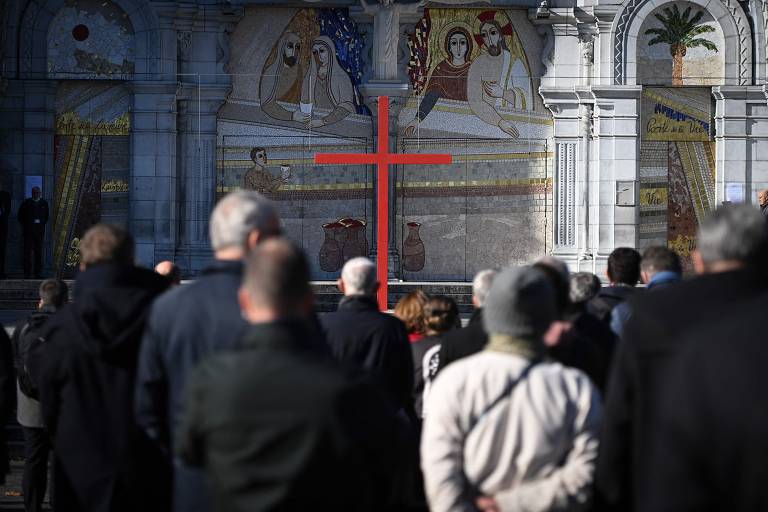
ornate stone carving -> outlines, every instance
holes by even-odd
[[[426,0],[411,4],[398,4],[391,0],[379,0],[379,5],[368,4],[365,0],[360,0],[365,13],[374,17],[373,57],[374,69],[374,79],[379,80],[396,80],[398,76],[398,63],[400,23],[400,14],[414,14],[425,4]]]
[[[177,34],[177,46],[178,56],[179,60],[185,61],[189,59],[189,55],[191,44],[191,31],[178,31]]]
[[[575,214],[576,208],[575,201],[576,175],[575,163],[576,143],[570,142],[557,143],[557,214],[556,237],[556,246],[575,246]]]

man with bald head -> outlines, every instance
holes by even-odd
[[[155,272],[166,277],[173,287],[181,284],[181,271],[179,267],[173,262],[168,260],[164,260],[159,263],[155,266]]]
[[[768,189],[764,189],[759,192],[758,195],[759,204],[762,215],[768,215]]]
[[[239,311],[237,295],[242,276],[243,258],[265,240],[280,233],[280,222],[273,204],[259,193],[251,191],[238,191],[225,196],[215,207],[210,220],[210,238],[215,259],[192,284],[175,288],[158,299],[153,305],[140,356],[135,402],[136,421],[170,456],[173,437],[181,414],[183,397],[189,372],[208,354],[232,348],[245,330],[246,324]],[[174,511],[190,512],[210,510],[207,483],[202,472],[188,468],[179,460],[174,460]]]
[[[396,317],[379,312],[376,297],[379,284],[376,277],[376,267],[368,258],[358,257],[349,260],[343,267],[341,277],[337,283],[344,296],[339,304],[337,312],[325,315],[321,320],[331,352],[337,360],[363,368],[374,376],[396,405],[411,414],[412,404],[413,366],[410,346],[404,324]]]
[[[211,355],[193,372],[177,444],[180,455],[189,463],[204,466],[214,486],[216,510],[228,511],[289,510],[381,510],[386,508],[386,492],[393,474],[391,455],[396,450],[394,413],[382,393],[364,378],[355,377],[318,350],[308,321],[313,313],[313,298],[309,283],[309,265],[302,251],[285,239],[275,237],[258,246],[247,259],[245,275],[239,293],[240,310],[250,326],[235,350]]]

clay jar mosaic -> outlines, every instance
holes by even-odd
[[[343,259],[345,262],[352,258],[362,256],[368,256],[368,244],[366,236],[366,222],[362,220],[351,218],[341,218],[338,222],[344,226],[344,233],[345,235],[342,250]]]
[[[423,242],[420,237],[419,231],[421,224],[417,222],[410,222],[405,225],[408,227],[408,235],[404,242],[402,254],[403,256],[403,269],[410,272],[417,272],[423,270],[425,263],[425,247]]]
[[[339,222],[325,223],[322,226],[324,233],[324,241],[320,249],[318,258],[322,270],[328,272],[334,272],[339,270],[343,262],[342,247],[339,241],[340,236],[344,229],[344,225]]]

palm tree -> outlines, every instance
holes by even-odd
[[[717,47],[711,40],[695,37],[702,34],[716,31],[713,26],[707,25],[697,25],[703,16],[705,11],[701,10],[689,19],[692,6],[687,7],[681,16],[677,4],[673,4],[671,10],[668,6],[663,9],[664,15],[656,13],[655,17],[661,22],[664,28],[652,28],[645,31],[645,35],[656,35],[649,41],[648,46],[663,43],[670,45],[670,53],[673,59],[672,85],[682,85],[683,63],[683,58],[686,54],[688,48],[702,47],[715,52],[719,51]]]

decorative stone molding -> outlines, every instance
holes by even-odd
[[[576,203],[575,199],[576,179],[576,142],[562,142],[556,144],[557,158],[557,209],[556,246],[575,246],[575,215]]]
[[[752,51],[751,32],[748,19],[737,0],[688,0],[693,3],[708,11],[720,24],[727,42],[730,36],[734,36],[738,41],[737,54],[738,68],[737,77],[726,76],[726,80],[730,78],[736,78],[739,85],[746,85],[752,81]],[[629,44],[631,29],[637,26],[637,31],[647,15],[659,5],[650,0],[630,0],[614,21],[613,38],[614,43],[613,54],[614,58],[613,65],[614,77],[613,84],[618,85],[633,85],[627,83],[628,76],[627,69],[630,53],[635,51],[635,46]],[[723,22],[724,18],[731,19],[733,26]]]

